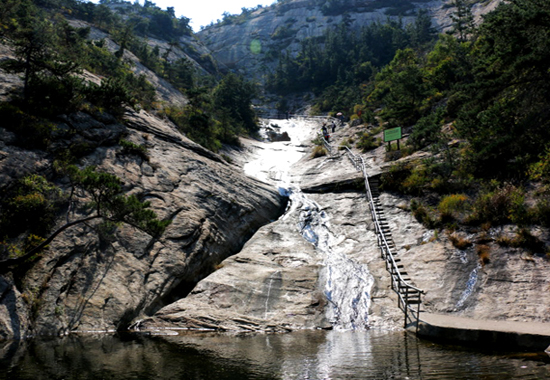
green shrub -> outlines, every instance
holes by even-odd
[[[468,210],[469,206],[469,201],[467,196],[463,194],[452,194],[443,197],[438,205],[438,211],[440,212],[442,220],[454,219],[458,218],[460,214]]]
[[[149,157],[147,149],[145,145],[139,145],[124,139],[119,140],[119,144],[122,148],[122,152],[126,154],[132,154],[136,155],[140,157],[145,161],[149,161]]]
[[[110,111],[119,114],[123,113],[123,107],[126,105],[134,106],[137,102],[131,98],[129,89],[122,80],[110,78],[101,82],[101,85],[90,84],[87,89],[87,98],[95,105],[101,108],[105,108]]]
[[[522,224],[528,221],[528,211],[524,200],[525,196],[523,190],[510,184],[501,185],[496,182],[492,182],[488,186],[480,191],[473,204],[473,211],[469,218],[469,222],[478,224],[485,223],[490,223],[496,225],[504,224],[510,222]]]
[[[388,171],[381,174],[380,180],[382,190],[391,191],[401,191],[403,181],[410,175],[412,168],[412,164],[397,163],[392,165]]]
[[[342,140],[338,148],[338,150],[345,150],[346,147],[351,149],[354,143],[354,139],[352,138],[349,138]]]
[[[540,199],[536,203],[530,211],[530,213],[533,222],[539,223],[546,227],[550,227],[550,201],[547,199]]]
[[[427,116],[420,118],[417,122],[413,129],[413,131],[407,143],[409,145],[415,150],[421,149],[429,145],[439,142],[442,138],[441,133],[441,128],[443,117],[443,109],[439,108],[436,112],[431,113]]]
[[[59,115],[77,111],[84,101],[84,93],[85,85],[83,79],[73,76],[66,76],[61,79],[51,76],[37,76],[31,83],[28,88],[26,96],[27,96],[25,106],[32,114],[47,118],[52,118]]]
[[[362,134],[357,144],[357,148],[361,149],[362,152],[365,153],[369,151],[377,148],[382,145],[381,139],[377,139],[372,135],[368,133],[363,133],[365,134]]]
[[[417,221],[425,226],[430,229],[434,229],[437,224],[435,220],[432,216],[433,212],[428,207],[424,205],[420,202],[414,199],[411,202],[411,208],[413,215]]]
[[[54,128],[52,124],[35,116],[28,114],[16,105],[8,103],[0,103],[0,119],[3,127],[15,133],[17,139],[16,144],[22,147],[32,149],[46,149],[51,141],[51,134]]]
[[[532,235],[528,229],[524,228],[519,228],[516,234],[513,238],[503,237],[497,238],[497,243],[501,245],[516,248],[522,248],[527,250],[533,253],[546,253],[547,249],[545,243],[538,238]]]
[[[410,174],[407,178],[403,180],[401,187],[403,192],[410,194],[417,195],[421,194],[425,187],[432,182],[432,174],[428,167],[422,164],[417,164],[411,169]]]
[[[20,180],[12,190],[2,196],[3,200],[0,204],[0,230],[8,237],[14,237],[26,231],[43,237],[50,230],[54,223],[56,214],[62,200],[60,189],[39,175],[31,174]]]

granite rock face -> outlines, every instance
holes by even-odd
[[[283,121],[283,130],[289,134],[291,142],[243,143],[251,149],[248,159],[263,162],[263,170],[268,173],[266,180],[290,195],[286,213],[277,220],[261,228],[244,247],[242,251],[224,261],[218,270],[200,282],[188,296],[160,310],[153,316],[140,321],[134,327],[141,331],[156,331],[186,329],[206,329],[236,332],[248,331],[281,332],[308,329],[346,329],[375,327],[393,329],[401,327],[402,314],[396,307],[397,300],[389,287],[389,280],[370,225],[368,207],[361,189],[353,184],[362,179],[345,156],[310,158],[312,140],[320,126],[319,122],[303,121]],[[291,155],[288,149],[300,152],[302,157],[292,165],[276,167],[275,162]],[[271,157],[265,161],[262,156]]]
[[[425,9],[432,18],[433,25],[439,33],[450,28],[452,22],[450,17],[456,10],[445,0],[439,0],[410,2],[408,11],[397,11],[391,7],[380,7],[367,1],[350,1],[351,8],[346,13],[332,14],[321,9],[324,2],[313,0],[291,0],[274,4],[268,7],[257,9],[236,21],[219,23],[201,30],[197,35],[201,42],[208,48],[215,59],[223,65],[242,73],[251,79],[260,80],[277,66],[277,60],[272,58],[282,51],[287,51],[293,56],[301,50],[301,42],[306,38],[322,36],[327,29],[337,26],[345,19],[351,30],[358,30],[363,26],[375,22],[383,22],[389,18],[397,21],[400,17],[404,23],[411,23],[419,9]],[[477,1],[472,7],[472,12],[478,23],[484,14],[495,8],[503,0],[491,0],[489,1]]]
[[[210,274],[221,261],[239,251],[248,238],[263,225],[278,217],[284,209],[285,200],[274,188],[241,174],[238,168],[226,163],[217,155],[188,140],[168,123],[144,112],[131,112],[126,116],[124,124],[110,124],[84,113],[67,117],[67,121],[78,133],[70,135],[91,141],[98,135],[123,137],[147,148],[148,160],[133,154],[124,154],[119,145],[105,141],[81,159],[81,166],[95,165],[99,170],[114,174],[124,181],[124,190],[150,202],[152,208],[160,218],[173,221],[159,240],[124,224],[111,236],[98,233],[96,224],[81,224],[67,230],[55,239],[39,261],[21,278],[15,278],[10,271],[0,276],[0,338],[23,337],[29,334],[61,334],[67,332],[123,329],[136,318],[148,315],[186,294],[198,281]],[[12,146],[7,133],[2,135],[0,169],[3,186],[29,173],[50,174],[52,165],[51,157]],[[56,184],[67,191],[67,183],[57,179]],[[83,211],[77,209],[75,217]]]

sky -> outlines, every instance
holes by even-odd
[[[227,12],[230,14],[240,14],[243,7],[248,8],[253,8],[258,5],[267,6],[272,5],[277,0],[156,0],[152,0],[158,7],[164,10],[168,7],[174,7],[175,12],[177,17],[184,16],[191,19],[190,25],[196,33],[199,31],[201,26],[209,25],[213,21],[223,18],[222,13]],[[100,0],[91,0],[96,4]],[[139,0],[139,3],[143,5],[144,1]]]

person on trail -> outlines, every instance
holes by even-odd
[[[323,124],[322,129],[322,133],[325,140],[329,141],[330,136],[328,132],[328,130],[325,124]]]
[[[336,132],[335,131],[336,125],[334,121],[332,121],[332,133]]]
[[[343,126],[344,122],[344,116],[340,111],[337,115],[337,116],[340,121],[340,125]]]

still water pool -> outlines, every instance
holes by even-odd
[[[364,379],[550,379],[550,360],[546,355],[499,354],[436,344],[418,339],[408,333],[370,330],[366,331],[306,331],[276,335],[255,335],[233,336],[213,334],[188,334],[158,337],[127,335],[72,336],[60,339],[36,339],[24,342],[0,342],[0,379],[194,379]]]

